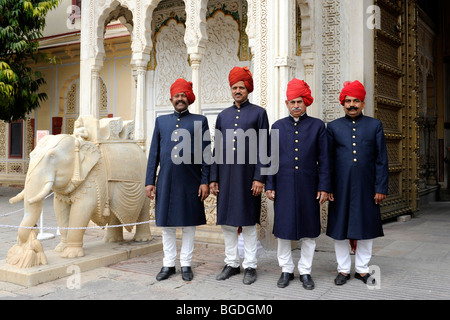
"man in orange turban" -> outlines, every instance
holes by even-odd
[[[266,186],[266,192],[268,199],[274,201],[274,219],[273,232],[278,240],[277,258],[282,271],[276,286],[283,288],[288,286],[290,281],[294,279],[294,271],[295,267],[292,257],[291,242],[301,240],[301,257],[298,263],[298,269],[303,287],[308,290],[314,289],[315,285],[311,275],[313,258],[316,245],[316,238],[321,234],[320,213],[320,207],[328,198],[328,193],[331,189],[327,137],[325,125],[322,120],[308,116],[306,110],[313,102],[310,89],[307,83],[298,79],[294,79],[288,83],[286,105],[289,111],[289,116],[275,122],[272,126],[271,136],[278,135],[278,147],[271,144],[277,139],[269,139],[271,153],[278,151],[279,157],[279,167],[278,172],[267,177]]]
[[[175,274],[175,262],[177,254],[176,227],[182,228],[182,245],[180,256],[181,273],[183,280],[188,281],[193,279],[191,264],[196,226],[206,223],[205,211],[203,202],[209,194],[209,159],[202,159],[202,163],[196,163],[195,158],[194,133],[197,127],[202,129],[202,137],[209,132],[207,117],[200,115],[189,113],[188,106],[195,101],[195,96],[192,90],[192,83],[178,78],[170,88],[170,100],[174,108],[173,113],[157,117],[148,158],[147,170],[145,187],[147,196],[151,199],[155,198],[155,211],[156,225],[162,229],[162,237],[164,256],[162,269],[155,278],[159,281],[164,280]],[[203,141],[201,150],[205,150],[209,145],[207,141]],[[160,167],[157,182],[156,178],[158,166]],[[187,156],[187,161],[178,161]],[[185,142],[184,135],[188,135]]]
[[[229,83],[231,88],[234,84],[235,84],[240,81],[243,81],[249,93],[253,92],[254,87],[253,84],[253,78],[251,73],[247,66],[246,66],[242,68],[238,67],[235,67],[230,71],[229,76]]]
[[[229,81],[234,102],[232,106],[225,109],[218,115],[215,128],[215,156],[222,155],[224,160],[233,159],[232,163],[224,163],[217,158],[211,166],[210,185],[211,193],[217,196],[217,224],[222,226],[225,243],[225,265],[222,271],[215,279],[223,280],[240,273],[240,258],[238,252],[238,233],[243,232],[245,256],[242,264],[245,270],[243,284],[252,284],[256,279],[257,255],[257,231],[256,224],[260,223],[261,201],[261,193],[264,187],[265,177],[261,171],[263,166],[258,156],[257,163],[251,163],[250,158],[252,148],[259,145],[260,132],[270,130],[266,110],[249,102],[248,96],[253,90],[253,80],[252,75],[248,68],[234,67],[229,74]],[[248,130],[255,133],[256,140],[245,144],[245,134]],[[243,156],[245,163],[239,163],[238,156]],[[227,132],[231,132],[233,136],[229,137]],[[240,141],[244,141],[243,145]]]
[[[382,122],[369,116],[365,116],[362,112],[365,106],[366,89],[359,81],[345,82],[339,98],[340,102],[344,107],[345,117],[337,119],[328,124],[327,128],[332,168],[332,191],[329,195],[330,200],[328,218],[327,235],[334,239],[336,257],[338,265],[338,275],[335,280],[335,285],[344,285],[350,278],[351,261],[348,241],[355,252],[355,278],[360,279],[366,284],[370,277],[368,265],[372,254],[372,242],[374,238],[383,236],[380,211],[380,204],[386,197],[388,189],[388,161],[387,150]]]

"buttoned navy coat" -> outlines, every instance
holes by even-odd
[[[278,129],[279,141],[270,140],[271,144],[270,148],[271,152],[276,152],[273,144],[278,142],[279,152],[279,168],[277,173],[267,177],[266,190],[275,190],[274,211],[274,223],[273,232],[276,237],[288,240],[298,240],[302,238],[315,238],[319,236],[321,231],[320,216],[320,205],[317,199],[317,191],[324,191],[329,192],[331,188],[327,135],[325,125],[322,121],[304,114],[297,123],[291,115],[272,124],[271,135],[277,134],[273,132]]]
[[[202,225],[206,223],[204,204],[198,196],[199,184],[208,184],[210,167],[207,160],[200,156],[206,148],[211,148],[207,140],[203,141],[203,134],[209,130],[207,118],[201,115],[193,114],[188,111],[181,113],[175,112],[170,114],[157,117],[154,130],[148,159],[146,179],[146,185],[156,185],[155,211],[156,225],[162,227],[178,227]],[[190,136],[190,144],[185,140],[187,136]],[[179,158],[188,159],[191,161],[183,161]],[[159,164],[158,178],[156,172]],[[199,145],[199,138],[203,142]],[[203,150],[198,150],[200,145]],[[190,152],[187,156],[185,152]]]
[[[264,150],[267,155],[267,143],[269,132],[268,116],[264,109],[247,101],[238,108],[234,105],[222,111],[217,118],[215,128],[214,151],[214,161],[211,167],[210,182],[218,182],[219,192],[217,199],[217,224],[232,226],[249,226],[260,223],[261,196],[253,196],[251,188],[254,180],[265,183],[266,177],[261,170],[263,166],[258,155],[258,149],[260,129],[265,130],[266,134],[266,149]],[[253,138],[245,138],[245,133]],[[256,152],[256,159],[252,157]],[[238,159],[240,154],[244,158]]]
[[[332,166],[332,182],[334,201],[329,203],[327,235],[337,240],[352,239],[357,240],[372,239],[383,235],[380,210],[380,206],[375,203],[374,197],[376,193],[388,194],[388,159],[385,138],[381,121],[361,114],[354,120],[347,116],[338,119],[328,124],[327,128]]]

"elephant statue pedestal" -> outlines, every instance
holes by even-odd
[[[67,285],[73,285],[80,284],[80,273],[102,267],[104,267],[143,255],[154,253],[162,250],[162,243],[160,239],[155,239],[145,242],[124,241],[120,243],[104,242],[99,240],[87,242],[84,247],[85,255],[74,260],[61,257],[59,253],[53,250],[44,251],[47,258],[48,264],[26,268],[19,268],[6,262],[6,260],[0,261],[0,281],[14,283],[22,286],[29,287],[67,277]]]
[[[61,235],[61,241],[55,249],[62,257],[77,258],[84,257],[83,238],[88,222],[92,221],[99,226],[121,226],[119,227],[108,227],[104,239],[105,243],[123,241],[123,227],[130,231],[136,226],[134,241],[143,242],[152,240],[149,223],[150,200],[145,195],[145,180],[147,159],[143,150],[136,141],[132,140],[133,122],[125,122],[118,118],[111,118],[98,120],[90,116],[81,116],[75,123],[74,134],[48,135],[40,141],[30,155],[30,163],[25,182],[25,188],[20,194],[10,200],[11,204],[24,200],[24,217],[20,225],[17,244],[9,251],[7,262],[23,268],[27,268],[47,262],[39,250],[39,242],[33,236],[31,227],[35,226],[40,216],[43,200],[52,190],[54,194],[54,209]],[[36,251],[37,257],[32,254]]]

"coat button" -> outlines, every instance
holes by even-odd
[[[296,148],[295,151],[298,152],[298,148]]]
[[[356,158],[352,161],[357,162],[358,160]]]
[[[300,168],[297,166],[294,168],[297,170]]]

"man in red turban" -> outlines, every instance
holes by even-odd
[[[185,106],[187,109],[188,105],[190,105],[194,103],[196,98],[193,91],[193,86],[192,82],[189,82],[183,79],[179,78],[172,85],[170,89],[171,99],[170,97],[171,103],[175,95],[179,95],[182,94],[186,97],[189,104]],[[177,105],[174,105],[175,109],[177,109]]]
[[[296,99],[294,98],[302,97],[304,102],[307,107],[311,105],[312,104],[314,100],[312,96],[311,95],[311,91],[309,86],[305,81],[294,78],[294,79],[289,82],[287,88],[287,93],[286,93],[288,102],[289,101]]]
[[[208,122],[206,116],[190,113],[187,107],[195,101],[195,96],[192,90],[192,83],[178,78],[170,88],[170,100],[174,108],[173,113],[157,117],[156,120],[148,158],[145,188],[147,197],[155,200],[155,210],[156,226],[161,227],[164,256],[162,268],[155,278],[159,281],[164,280],[175,274],[175,262],[177,255],[176,228],[182,228],[182,244],[180,255],[181,276],[183,280],[188,281],[193,280],[193,273],[191,263],[194,247],[194,241],[196,226],[206,224],[204,201],[209,194],[209,159],[202,158],[201,164],[196,162],[194,140],[196,128],[201,128],[202,137],[209,132]],[[203,141],[201,151],[210,147],[207,141]],[[158,166],[160,171],[157,178]],[[187,161],[183,160],[187,156]]]
[[[303,287],[308,290],[313,289],[315,285],[311,275],[313,258],[316,245],[316,238],[321,234],[320,213],[320,207],[328,198],[328,193],[331,189],[327,137],[325,125],[322,120],[308,116],[306,112],[307,106],[311,105],[313,101],[310,88],[305,81],[294,79],[288,83],[286,104],[290,114],[286,117],[275,122],[272,126],[270,145],[271,154],[278,151],[279,159],[279,170],[273,175],[268,175],[266,183],[266,192],[268,199],[274,201],[274,221],[273,232],[278,240],[277,256],[282,272],[276,286],[282,288],[288,286],[289,282],[294,279],[294,271],[295,267],[292,257],[291,242],[301,240],[301,257],[298,263],[298,269]],[[278,135],[278,145],[273,145],[276,139],[272,139],[273,135]]]
[[[256,224],[260,223],[261,203],[261,195],[266,177],[262,173],[263,166],[259,156],[255,164],[250,159],[255,146],[259,146],[260,135],[264,130],[269,131],[269,125],[266,110],[249,102],[248,96],[253,90],[253,80],[252,75],[248,68],[234,67],[229,74],[229,81],[234,104],[220,112],[216,120],[214,153],[216,158],[211,167],[210,182],[211,193],[217,196],[217,225],[221,225],[224,237],[225,247],[225,265],[222,271],[215,279],[223,280],[240,273],[240,258],[238,252],[238,233],[243,232],[245,256],[242,266],[245,270],[243,283],[248,285],[256,281],[257,254],[257,231]],[[256,140],[246,144],[245,132],[254,132]],[[239,163],[238,157],[243,156],[244,163]],[[229,132],[233,133],[231,138]]]
[[[388,161],[387,150],[382,122],[369,116],[365,116],[362,112],[365,106],[366,89],[359,81],[345,83],[339,98],[340,102],[344,107],[345,116],[329,123],[327,128],[332,168],[332,191],[329,195],[330,200],[328,218],[327,235],[334,239],[336,258],[338,265],[338,275],[335,280],[335,285],[344,285],[350,278],[351,262],[348,241],[355,252],[355,278],[367,283],[371,277],[369,273],[369,264],[372,254],[372,243],[374,238],[384,236],[381,221],[380,204],[386,197],[388,189]]]

